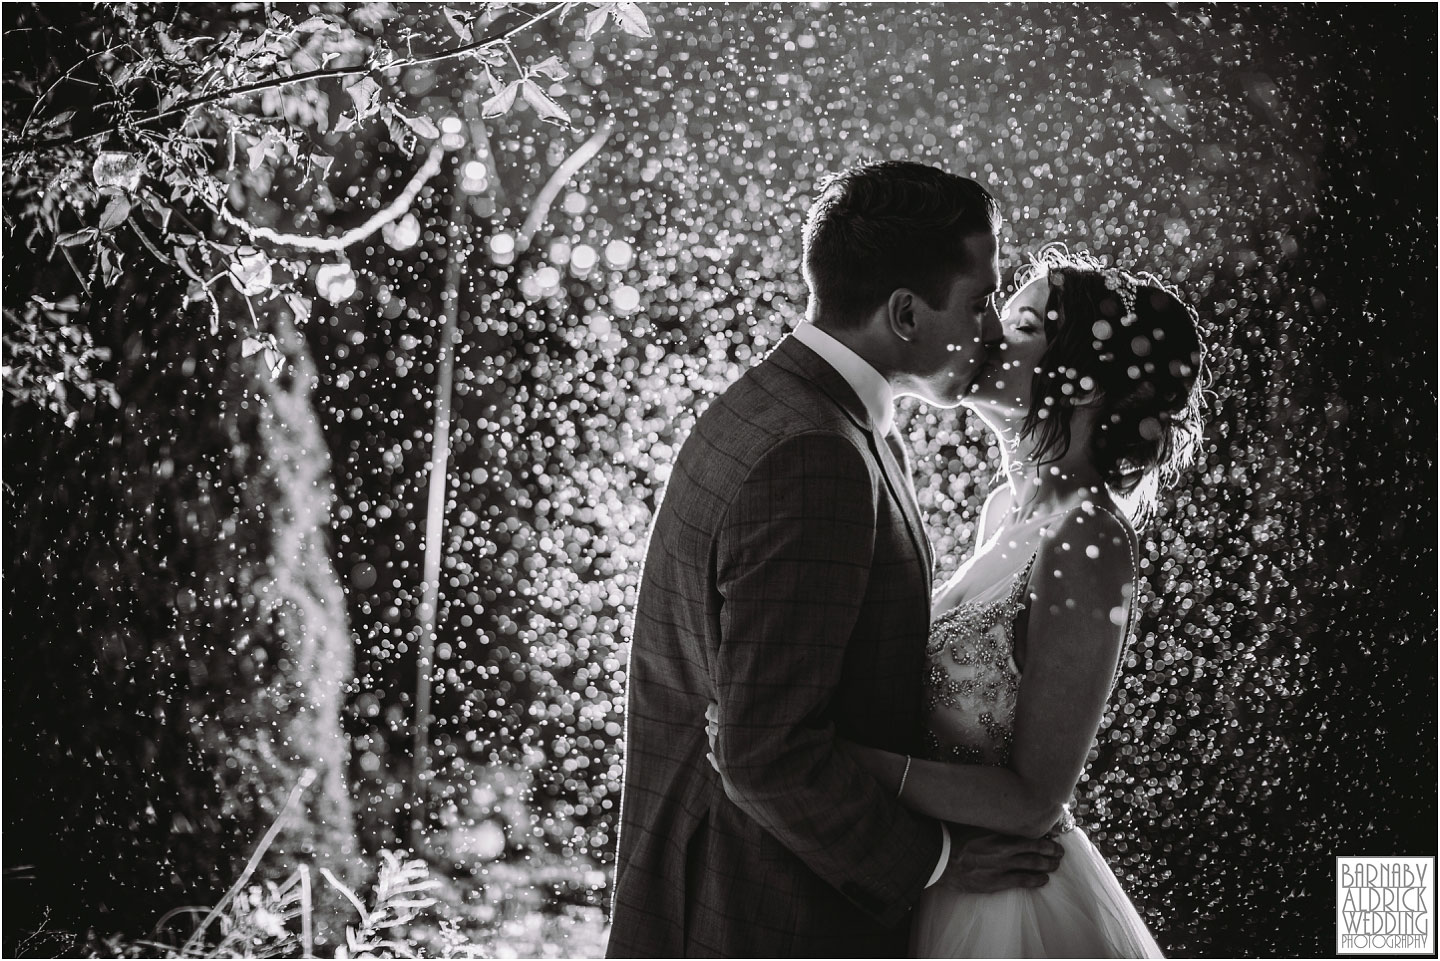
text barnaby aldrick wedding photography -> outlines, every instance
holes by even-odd
[[[1434,858],[1338,857],[1336,867],[1337,889],[1337,954],[1430,953],[1433,949],[1434,893]]]

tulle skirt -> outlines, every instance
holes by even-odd
[[[966,893],[936,886],[923,893],[912,930],[912,957],[926,958],[1162,958],[1161,951],[1105,861],[1078,827],[1055,837],[1066,850],[1060,866],[1043,887],[1013,889],[992,893]]]

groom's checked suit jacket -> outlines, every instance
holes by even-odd
[[[929,626],[930,556],[902,465],[874,433],[864,405],[838,371],[792,335],[723,394],[699,420],[678,457],[652,531],[638,602],[628,676],[626,761],[609,955],[613,957],[736,956],[905,956],[909,913],[937,865],[942,846],[941,826],[909,812],[832,743],[835,736],[906,754],[920,749],[925,642]],[[721,708],[718,756],[739,800],[732,801],[708,760],[703,712],[712,700]]]

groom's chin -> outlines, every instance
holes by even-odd
[[[923,395],[916,395],[930,406],[946,410],[955,409],[963,405],[964,398],[960,396],[951,396],[947,394]]]
[[[959,405],[960,397],[953,397],[946,393],[932,389],[917,387],[909,387],[907,388],[896,388],[895,397],[913,397],[928,406],[944,409],[951,409]]]

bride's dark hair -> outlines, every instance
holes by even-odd
[[[1173,289],[1152,275],[1107,268],[1093,258],[1054,244],[1043,249],[1017,279],[1019,286],[1043,275],[1050,283],[1044,322],[1046,341],[1020,437],[1033,440],[1040,464],[1064,456],[1071,444],[1071,418],[1078,403],[1096,403],[1099,408],[1089,454],[1107,484],[1140,527],[1153,513],[1157,487],[1171,484],[1194,457],[1201,438],[1204,383],[1204,348],[1196,314]]]

